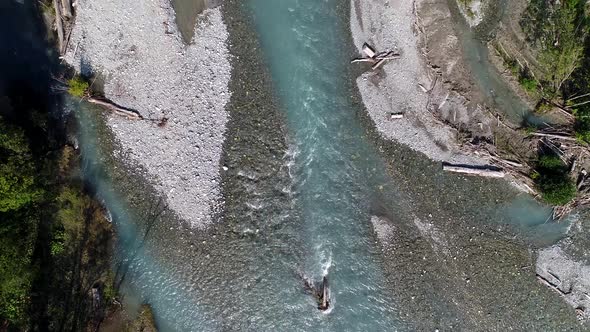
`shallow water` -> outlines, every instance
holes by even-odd
[[[505,0],[498,0],[494,2],[495,6],[495,13],[487,13],[483,23],[475,30],[471,30],[460,13],[455,0],[450,0],[449,2],[455,25],[455,30],[460,40],[465,61],[471,71],[472,76],[478,86],[490,104],[507,117],[507,119],[513,123],[526,125],[528,124],[538,126],[542,125],[550,120],[534,115],[531,109],[519,98],[505,82],[505,80],[492,63],[489,58],[489,51],[487,46],[487,42],[497,26],[499,19],[503,16],[506,5]]]
[[[184,0],[172,0],[172,4],[176,14],[176,23],[185,43],[190,44],[194,35],[194,30],[198,15],[204,11],[206,7],[207,0],[192,0],[188,1]]]
[[[106,159],[99,150],[101,134],[95,130],[98,119],[84,114],[94,111],[83,103],[80,109],[80,144],[83,154],[85,177],[111,212],[118,234],[118,261],[125,264],[127,272],[123,290],[129,303],[147,302],[153,307],[160,330],[166,331],[257,330],[300,331],[316,330],[335,331],[409,330],[410,325],[400,320],[396,300],[385,284],[383,260],[372,232],[370,220],[374,197],[380,197],[395,216],[396,222],[411,224],[414,219],[408,199],[389,178],[379,154],[367,138],[352,101],[347,55],[349,50],[348,23],[343,17],[342,0],[286,0],[248,0],[243,3],[244,14],[251,16],[272,76],[274,88],[286,120],[290,149],[280,162],[290,177],[285,181],[270,178],[273,172],[237,164],[236,176],[244,188],[243,212],[236,225],[220,222],[207,230],[193,230],[185,227],[171,214],[165,214],[154,227],[147,241],[143,242],[142,216],[129,207],[127,193],[118,190],[125,184],[114,180]],[[513,224],[528,234],[538,233],[543,241],[552,242],[564,233],[561,226],[546,232],[540,229],[549,211],[543,210],[534,201],[524,198],[499,206],[482,204],[477,212],[500,222]],[[313,297],[304,292],[300,275],[319,281],[326,273],[330,281],[333,307],[329,314],[318,311]],[[434,187],[447,185],[436,180],[445,177],[439,174],[432,180]]]
[[[131,314],[144,302],[150,303],[154,309],[165,308],[189,308],[191,314],[184,315],[184,319],[199,324],[188,324],[193,328],[197,328],[201,330],[211,330],[205,319],[198,316],[198,301],[193,297],[182,294],[191,288],[183,284],[183,280],[179,278],[160,261],[152,256],[149,245],[145,245],[144,240],[146,236],[145,229],[138,227],[137,221],[141,222],[142,217],[135,213],[126,200],[125,193],[119,191],[120,186],[113,185],[113,176],[103,150],[101,150],[106,143],[98,130],[99,125],[104,126],[100,116],[100,110],[95,106],[66,97],[64,104],[64,109],[73,111],[78,125],[78,142],[81,148],[81,162],[82,176],[91,186],[97,199],[101,201],[108,210],[111,220],[115,223],[117,234],[116,258],[113,269],[116,273],[117,280],[123,279],[122,290],[126,307]],[[176,323],[181,326],[186,323],[181,320]],[[175,328],[170,330],[179,330]]]
[[[253,14],[257,32],[270,67],[276,90],[286,115],[291,143],[296,153],[293,177],[296,204],[301,212],[299,221],[305,233],[303,242],[309,249],[303,266],[306,274],[318,281],[331,263],[329,274],[335,306],[330,318],[317,326],[332,329],[372,330],[395,326],[395,306],[382,288],[379,263],[370,234],[370,198],[379,185],[387,185],[384,165],[373,148],[364,137],[364,133],[355,114],[348,91],[347,44],[342,42],[343,28],[338,5],[342,2],[330,0],[320,3],[308,0],[292,1],[283,0],[273,1],[254,0],[247,2]],[[403,215],[403,207],[398,207],[399,214]]]

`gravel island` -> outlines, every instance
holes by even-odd
[[[225,107],[230,97],[229,85],[231,69],[227,44],[228,33],[219,8],[205,10],[198,18],[192,42],[185,46],[175,22],[173,9],[169,0],[133,2],[124,1],[80,0],[77,5],[76,23],[72,32],[65,60],[84,75],[100,75],[105,80],[104,95],[118,104],[138,111],[147,120],[133,121],[109,115],[108,123],[124,150],[114,152],[133,166],[135,162],[148,170],[145,176],[166,199],[169,207],[194,226],[201,226],[211,222],[211,215],[221,201],[219,164],[228,116]],[[167,118],[166,126],[157,126],[162,118]]]

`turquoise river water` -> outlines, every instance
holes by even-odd
[[[343,18],[340,0],[249,0],[244,3],[244,13],[251,15],[288,128],[291,160],[288,164],[292,183],[284,189],[293,207],[275,217],[287,220],[263,241],[247,236],[213,236],[205,241],[189,229],[179,227],[172,216],[154,228],[153,239],[142,245],[140,222],[113,181],[99,146],[96,119],[88,115],[91,111],[87,105],[70,107],[77,108],[85,176],[110,212],[119,237],[118,255],[125,268],[126,280],[123,285],[127,304],[133,306],[145,301],[153,307],[159,327],[164,331],[265,330],[272,331],[364,331],[407,330],[408,326],[397,314],[397,304],[383,283],[383,263],[370,224],[372,199],[377,194],[387,198],[389,207],[401,221],[413,221],[413,212],[409,210],[408,198],[400,193],[385,171],[386,167],[375,147],[366,137],[353,104],[350,89],[348,22]],[[520,198],[508,211],[514,224],[527,228],[544,224],[550,211],[525,198]],[[312,297],[304,292],[300,275],[318,281],[325,275],[329,277],[332,306],[327,312],[319,312]],[[276,233],[293,240],[291,247],[274,238]],[[564,228],[560,226],[546,231],[558,238]]]

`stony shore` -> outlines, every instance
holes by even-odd
[[[379,50],[395,50],[401,54],[401,58],[389,62],[378,71],[367,71],[357,79],[357,84],[368,114],[382,138],[399,142],[435,161],[464,162],[484,162],[461,153],[456,131],[451,128],[465,128],[480,137],[494,137],[516,142],[522,141],[508,129],[504,130],[481,106],[486,102],[484,97],[470,77],[469,68],[463,63],[461,42],[453,30],[452,15],[447,1],[427,0],[364,1],[351,0],[351,30],[355,45],[360,50],[365,41]],[[509,279],[480,270],[476,273],[489,279],[497,279],[497,285],[517,284],[529,290],[536,298],[529,297],[526,301],[538,301],[558,314],[571,317],[575,308],[579,319],[588,319],[590,286],[587,259],[588,252],[571,254],[574,249],[584,251],[587,246],[579,241],[573,246],[566,239],[553,247],[540,250],[537,261],[530,262],[536,267],[536,274],[555,286],[548,294],[535,280],[533,271],[524,273],[515,265],[526,261],[525,251],[517,245],[483,237],[478,240],[479,246],[506,247],[500,261],[486,260],[483,252],[473,253],[477,259],[471,258],[466,265],[458,264],[447,278],[435,279],[449,289],[455,274],[463,274],[477,264],[499,264],[513,261],[514,267],[494,267],[513,276]],[[449,249],[471,251],[470,244],[463,243],[463,232],[451,223],[439,223],[440,230],[430,233],[432,225],[416,219],[414,223],[437,256]],[[403,261],[403,230],[396,229],[387,219],[373,217],[371,222],[386,256],[391,252],[392,261]],[[466,293],[474,303],[482,300],[482,308],[490,307],[484,303],[490,295],[482,291],[488,287],[472,278],[469,287],[478,284],[478,296]],[[531,315],[512,298],[502,303],[505,308]],[[462,317],[448,323],[452,325],[461,320],[477,326],[493,316],[488,312],[489,317],[479,318],[471,322],[471,317]],[[571,308],[568,314],[558,308],[562,302],[557,292]],[[532,324],[554,324],[555,318],[544,318]],[[439,74],[443,82],[433,83],[432,68]],[[393,121],[389,115],[402,112],[405,119]],[[445,234],[454,234],[443,246],[440,242]],[[450,308],[464,306],[454,301],[445,304]],[[567,235],[578,237],[586,232],[580,230]],[[470,308],[460,308],[459,312],[478,313]],[[456,263],[446,264],[436,274],[444,274],[445,268]],[[429,112],[428,104],[434,105],[436,112]],[[415,258],[407,257],[409,263],[416,264]],[[508,295],[509,290],[495,290]],[[531,150],[522,143],[520,149]],[[525,294],[510,296],[527,298]],[[498,312],[496,317],[502,317],[505,313]],[[418,251],[412,243],[413,251]]]
[[[431,159],[439,161],[475,163],[482,163],[474,158],[461,153],[456,138],[457,132],[450,127],[441,124],[429,108],[432,99],[428,90],[434,89],[435,79],[430,73],[418,48],[419,40],[416,29],[416,18],[414,14],[417,4],[413,1],[402,0],[388,1],[367,1],[351,0],[351,29],[354,42],[360,52],[363,43],[367,42],[379,50],[395,50],[401,54],[400,58],[384,65],[381,72],[365,72],[356,80],[364,104],[377,128],[385,138],[395,140],[411,148],[424,154]],[[392,120],[390,115],[403,112],[404,119]]]
[[[205,10],[197,22],[192,43],[185,45],[177,28],[173,9],[169,0],[142,1],[141,5],[135,2],[115,1],[79,0],[77,6],[77,16],[65,60],[77,70],[86,75],[99,75],[105,79],[104,93],[106,97],[123,106],[137,110],[147,120],[133,121],[109,115],[108,124],[123,148],[115,153],[127,163],[142,166],[153,185],[167,200],[169,207],[193,226],[201,226],[211,222],[213,213],[221,202],[219,164],[228,116],[225,108],[230,98],[229,84],[231,73],[227,43],[228,33],[219,8]],[[163,118],[169,119],[163,128],[156,123]]]
[[[567,253],[558,245],[538,251],[539,252],[536,265],[536,272],[540,281],[556,292],[569,304],[575,309],[579,318],[586,320],[590,318],[590,313],[588,308],[590,308],[590,265],[582,260],[578,260]]]

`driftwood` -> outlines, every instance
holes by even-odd
[[[381,52],[374,57],[375,59],[380,60],[387,60],[396,59],[400,57],[400,54],[393,51],[383,51],[385,52]]]
[[[536,276],[538,281],[542,284],[553,290],[561,296],[564,297],[565,297],[572,292],[565,292],[563,291],[543,277],[538,274]]]
[[[491,155],[490,156],[491,158],[500,163],[515,167],[520,168],[524,167],[524,165],[520,163],[510,160],[504,159]]]
[[[318,309],[323,311],[328,309],[330,304],[329,295],[329,289],[328,280],[326,276],[324,276],[322,282],[320,291],[320,295]]]
[[[144,118],[136,111],[125,108],[115,104],[109,100],[90,97],[87,101],[94,104],[99,105],[118,115],[126,117],[129,119],[139,120]]]
[[[310,279],[300,272],[297,272],[298,276],[303,280],[304,286],[305,291],[309,293],[314,296],[317,302],[317,308],[322,311],[324,311],[328,309],[330,305],[329,290],[329,286],[327,276],[323,276],[321,284],[317,285]]]
[[[370,58],[356,58],[352,60],[351,59],[351,63],[364,62],[369,62],[375,64],[388,60],[398,59],[401,55],[394,53],[392,55]]]
[[[358,58],[351,60],[351,63],[364,62],[368,62],[375,63],[375,60],[372,58]]]
[[[584,196],[578,197],[566,205],[560,206],[555,207],[553,213],[553,220],[560,220],[571,213],[573,211],[577,209],[584,208],[590,206],[590,197]]]
[[[378,60],[372,67],[372,70],[375,70],[379,68],[386,60],[387,59],[382,59]]]
[[[55,12],[55,19],[57,32],[58,40],[59,53],[62,54],[64,46],[64,30],[63,26],[61,10],[61,6],[58,0],[53,0],[53,5]]]
[[[576,138],[570,136],[558,134],[549,134],[536,132],[531,134],[533,136],[543,137],[559,139],[571,141],[576,141]]]
[[[557,108],[561,113],[565,115],[571,120],[575,119],[575,117],[571,112],[571,111],[567,106],[561,105],[560,104],[550,100],[546,100],[549,104]]]
[[[388,51],[390,52],[382,52],[376,55],[374,58],[377,62],[372,66],[372,70],[376,70],[378,68],[387,61],[390,60],[399,58],[400,56],[399,54],[392,51]]]
[[[588,176],[588,172],[584,169],[582,169],[578,177],[577,184],[576,186],[578,191],[582,189],[581,188],[587,183],[585,183]]]
[[[368,62],[372,63],[372,70],[376,70],[386,62],[386,61],[399,58],[401,55],[393,51],[385,51],[377,53],[368,43],[364,43],[362,49],[362,53],[364,53],[364,57],[360,58],[353,59],[350,63],[364,62]]]
[[[63,11],[64,16],[69,19],[70,18],[72,17],[72,10],[71,1],[69,0],[61,0]]]
[[[481,176],[486,177],[501,178],[505,176],[505,172],[501,170],[497,169],[493,169],[488,167],[475,166],[471,165],[459,165],[443,164],[443,170],[445,171],[459,173],[463,174]]]

